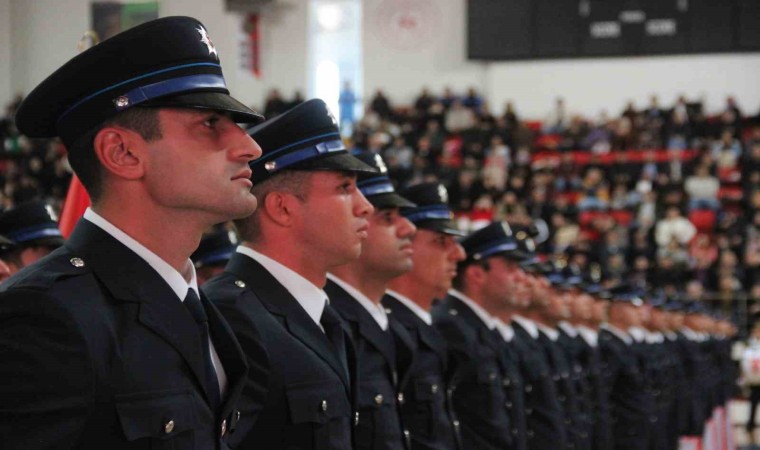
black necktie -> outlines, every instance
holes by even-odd
[[[325,304],[320,321],[326,335],[333,345],[339,356],[339,357],[347,376],[348,374],[348,366],[346,354],[346,349],[345,338],[341,320],[338,314],[329,304]]]
[[[193,288],[189,290],[183,303],[195,320],[198,327],[204,361],[204,381],[211,405],[215,412],[220,404],[220,394],[218,380],[212,361],[210,349],[210,342],[208,320],[205,310]]]

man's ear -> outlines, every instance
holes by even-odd
[[[273,191],[268,193],[263,200],[263,212],[273,221],[279,225],[285,227],[291,227],[295,222],[300,212],[301,202],[297,197],[290,193],[279,191]]]
[[[479,264],[469,264],[465,269],[464,277],[468,284],[473,285],[481,285],[484,281],[486,276],[486,272],[484,268]]]
[[[116,126],[106,126],[97,133],[93,142],[93,147],[96,155],[105,169],[117,177],[132,180],[142,177],[144,173],[144,153],[145,141],[137,132]]]

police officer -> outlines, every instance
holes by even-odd
[[[627,285],[619,285],[612,289],[608,315],[608,322],[603,325],[599,335],[599,342],[602,359],[602,371],[606,375],[605,384],[607,389],[611,412],[613,444],[614,449],[635,449],[648,448],[650,440],[650,427],[657,419],[653,412],[651,398],[648,392],[645,377],[633,348],[635,342],[627,331],[632,326],[637,326],[641,323],[639,309],[644,303]]]
[[[251,164],[254,195],[259,199],[259,207],[253,215],[235,222],[242,240],[223,273],[208,282],[203,288],[231,325],[242,345],[251,367],[247,388],[243,395],[241,423],[231,442],[241,449],[352,449],[352,426],[357,420],[354,397],[356,390],[355,356],[350,340],[336,311],[330,306],[323,290],[328,269],[353,261],[359,257],[373,208],[356,186],[356,172],[375,172],[374,168],[354,157],[343,146],[335,121],[323,101],[313,98],[249,131],[264,150],[264,156]]]
[[[202,286],[207,280],[222,272],[229,259],[234,252],[239,240],[236,232],[223,225],[217,225],[209,232],[204,235],[197,250],[190,256],[195,266],[198,279],[198,284]]]
[[[487,295],[488,286],[482,281],[492,266],[501,276],[506,263],[499,255],[505,248],[514,249],[515,243],[506,224],[500,222],[495,225],[503,230],[492,239],[493,229],[480,230],[464,238],[461,242],[467,253],[467,258],[459,264],[454,282],[454,287],[444,299],[434,305],[432,309],[433,321],[446,339],[456,375],[453,381],[454,389],[454,407],[462,426],[462,436],[465,449],[495,449],[512,448],[517,438],[511,431],[513,427],[507,406],[507,399],[502,382],[505,377],[502,348],[494,320],[487,310],[486,303],[501,299],[496,296]]]
[[[416,206],[396,193],[387,174],[387,169],[380,155],[370,152],[360,152],[355,156],[378,170],[378,174],[359,174],[357,184],[360,190],[375,208],[369,219],[369,229],[358,260],[331,269],[325,289],[331,304],[347,324],[357,354],[359,391],[358,400],[359,421],[355,429],[354,449],[404,449],[411,445],[410,431],[403,428],[400,417],[400,409],[405,401],[403,393],[409,382],[410,369],[414,363],[414,342],[405,328],[385,311],[381,303],[388,281],[412,269],[412,239],[417,228],[400,213],[400,208]]]
[[[259,147],[235,122],[258,122],[263,118],[232,98],[226,88],[216,50],[203,24],[189,17],[167,17],[143,24],[111,38],[73,58],[35,88],[19,107],[16,118],[19,131],[34,138],[60,136],[68,149],[70,162],[93,201],[64,246],[4,282],[0,296],[0,393],[0,441],[6,449],[202,448],[213,449],[227,448],[226,439],[237,415],[233,411],[245,379],[246,365],[235,337],[216,309],[198,291],[194,269],[189,257],[206,229],[217,223],[251,214],[257,203],[250,191],[248,162],[260,155]],[[171,240],[165,235],[168,223],[172,226]]]
[[[15,245],[4,253],[4,260],[8,265],[11,275],[45,256],[63,244],[64,240],[58,228],[57,216],[51,206],[42,201],[31,201],[16,206],[0,214],[0,233],[12,241]]]
[[[418,206],[411,208],[402,208],[402,214],[419,229],[412,239],[412,253],[413,267],[410,271],[392,280],[382,303],[390,311],[390,315],[404,326],[412,337],[416,348],[414,364],[408,371],[408,381],[402,392],[404,401],[401,407],[402,419],[411,436],[411,448],[415,450],[447,450],[462,449],[460,423],[455,414],[452,403],[454,390],[449,377],[451,372],[446,343],[443,337],[434,326],[429,310],[433,301],[446,295],[456,271],[456,264],[466,256],[456,237],[463,235],[451,218],[447,192],[443,186],[436,183],[424,183],[406,188],[402,193],[404,197],[414,202]]]

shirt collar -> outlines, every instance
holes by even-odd
[[[538,330],[536,326],[536,323],[531,320],[519,315],[512,315],[512,320],[520,325],[527,331],[530,336],[534,339],[538,338]]]
[[[563,331],[571,337],[575,338],[579,335],[577,328],[568,322],[564,321],[560,321],[558,325]]]
[[[628,334],[616,327],[608,323],[604,323],[600,326],[618,337],[622,340],[628,345],[630,345],[633,343],[633,339]]]
[[[387,294],[392,296],[416,315],[427,324],[432,326],[433,323],[431,314],[425,310],[413,301],[401,294],[395,291],[389,289],[385,291]]]
[[[638,327],[631,327],[628,329],[628,333],[636,342],[640,343],[645,341],[646,339],[646,332],[647,331],[642,328]]]
[[[88,207],[82,217],[100,228],[132,251],[145,261],[149,266],[155,270],[158,274],[169,286],[181,301],[184,301],[190,287],[199,295],[196,273],[195,269],[189,258],[186,263],[190,271],[191,277],[189,282],[173,267],[166,262],[157,255],[111,223],[106,219]]]
[[[495,325],[493,321],[493,317],[480,306],[471,299],[461,292],[454,289],[449,290],[449,294],[456,298],[460,300],[474,312],[486,326],[490,329],[494,329]]]
[[[559,337],[559,332],[555,329],[546,326],[540,323],[536,323],[537,326],[540,332],[544,333],[547,337],[553,341],[557,341]]]
[[[375,320],[382,330],[386,331],[388,328],[388,317],[382,305],[381,304],[372,302],[367,296],[354,287],[333,274],[328,273],[327,278],[334,282],[343,289],[357,301],[372,317]]]
[[[324,291],[293,270],[273,259],[246,246],[241,245],[237,247],[236,251],[253,259],[263,266],[271,275],[275,277],[296,300],[317,325],[321,327],[320,320],[328,297]]]
[[[598,343],[598,333],[594,330],[590,328],[583,325],[577,327],[579,334],[583,339],[586,343],[592,347],[597,347]]]
[[[664,342],[664,336],[661,332],[657,331],[649,332],[649,330],[646,334],[646,342],[652,344],[660,343]]]
[[[494,318],[493,321],[496,328],[506,342],[511,342],[514,336],[514,331],[512,327],[506,324],[498,318]]]

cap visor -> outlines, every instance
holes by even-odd
[[[220,92],[195,92],[186,94],[172,96],[153,100],[144,103],[140,106],[159,107],[169,107],[213,110],[227,112],[236,123],[247,124],[257,124],[264,121],[264,116],[254,111],[227,94]]]
[[[387,193],[369,196],[367,198],[374,207],[379,208],[393,208],[416,207],[417,205],[394,192]]]
[[[44,237],[33,239],[19,243],[20,246],[29,247],[33,246],[37,246],[55,248],[62,246],[64,243],[64,239],[59,236],[47,236],[49,237]]]
[[[295,164],[286,168],[286,170],[315,170],[338,171],[352,172],[373,173],[377,173],[377,169],[365,163],[347,152],[341,152],[326,155],[322,157],[308,160],[302,163]]]
[[[455,222],[451,220],[424,220],[426,221],[415,222],[415,226],[419,229],[426,229],[439,232],[450,235],[463,237],[467,235],[467,233],[463,231],[459,230]]]

